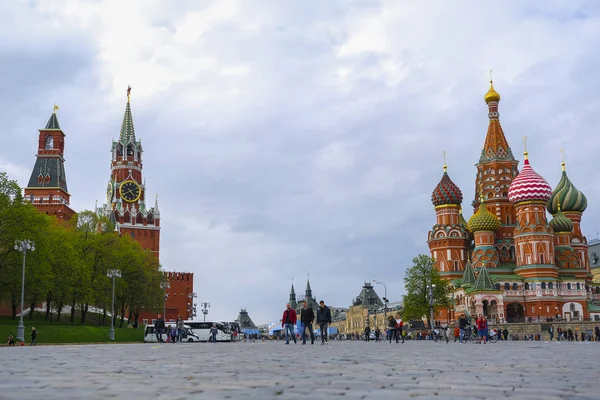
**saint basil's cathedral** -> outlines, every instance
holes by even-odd
[[[588,243],[580,228],[581,218],[588,204],[584,194],[576,188],[567,175],[564,159],[562,163],[562,175],[557,186],[553,189],[544,178],[534,171],[526,148],[521,172],[500,124],[498,109],[500,97],[490,80],[490,88],[484,98],[488,108],[489,124],[483,148],[476,168],[474,214],[467,222],[463,217],[461,205],[463,198],[461,190],[450,178],[445,164],[442,177],[432,194],[437,220],[428,236],[428,243],[435,266],[442,278],[450,282],[451,301],[448,309],[436,309],[436,320],[453,320],[463,313],[470,316],[482,314],[499,322],[515,322],[560,317],[570,320],[588,318],[600,311],[600,307],[593,303],[592,278],[588,256]],[[553,217],[547,221],[547,212]]]

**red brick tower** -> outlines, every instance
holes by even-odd
[[[40,211],[64,220],[69,220],[76,214],[69,206],[70,195],[68,191],[64,163],[64,155],[65,135],[60,126],[56,114],[59,107],[55,105],[52,113],[44,129],[40,129],[39,133],[37,158],[28,184],[24,191],[25,200],[30,202]]]
[[[195,299],[193,289],[193,273],[171,272],[164,272],[165,279],[169,284],[168,295],[165,306],[165,321],[175,321],[180,314],[184,320],[192,320],[194,315],[193,310],[195,308],[194,303]],[[150,318],[156,318],[155,315]]]
[[[140,141],[136,140],[134,127],[130,104],[130,88],[128,88],[125,112],[121,127],[119,140],[112,143],[111,174],[107,189],[107,204],[97,211],[99,215],[106,216],[114,223],[121,235],[129,235],[141,244],[143,248],[152,252],[159,258],[160,238],[160,214],[158,206],[158,197],[154,201],[154,207],[149,207],[146,190],[142,161],[143,149]]]

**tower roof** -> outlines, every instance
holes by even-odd
[[[473,233],[480,231],[493,231],[497,230],[500,226],[500,222],[497,217],[488,211],[481,195],[480,200],[480,204],[477,213],[472,215],[468,222],[468,227],[469,231]]]
[[[547,202],[550,198],[552,194],[552,189],[545,179],[535,172],[529,163],[527,150],[524,154],[525,157],[523,168],[517,177],[512,182],[508,191],[508,199],[513,203],[518,203],[528,201],[540,201]]]
[[[371,283],[369,282],[365,282],[362,289],[360,293],[357,297],[354,305],[361,305],[365,307],[374,308],[384,307],[384,304],[375,291]]]
[[[471,286],[475,285],[475,277],[474,273],[470,259],[469,259],[465,267],[461,283],[461,286],[471,285]]]
[[[485,266],[482,266],[481,268],[474,287],[477,290],[495,290],[494,284]]]
[[[448,166],[444,165],[444,170],[443,175],[440,181],[432,193],[431,199],[434,206],[447,205],[460,205],[462,202],[463,196],[461,191],[459,187],[452,181],[447,173],[447,167]]]
[[[240,324],[241,329],[256,329],[256,326],[252,320],[249,316],[247,310],[245,309],[241,309],[241,310],[236,321]]]
[[[47,130],[59,130],[61,129],[56,114],[55,110],[56,112],[57,107],[56,106],[54,111],[51,115],[44,129]]]
[[[498,107],[498,103],[500,99],[500,95],[494,90],[492,80],[490,80],[490,88],[484,98],[488,106],[489,113],[488,111],[489,124],[483,148],[481,154],[479,162],[483,162],[495,160],[514,160],[511,148],[509,146],[499,121]]]
[[[565,162],[563,160],[562,165],[562,175],[560,181],[552,192],[552,194],[547,205],[547,210],[553,215],[557,213],[560,205],[560,210],[570,212],[568,211],[583,212],[587,207],[587,199],[585,195],[575,187],[566,174]]]
[[[135,142],[135,133],[133,120],[131,111],[130,102],[130,95],[131,87],[128,87],[127,96],[127,101],[124,115],[121,127],[119,140],[122,144],[133,143]]]

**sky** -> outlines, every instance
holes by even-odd
[[[436,221],[430,194],[442,176],[442,152],[446,150],[449,175],[463,189],[465,218],[471,216],[476,168],[489,120],[483,97],[489,86],[489,69],[493,70],[494,87],[501,94],[500,119],[513,153],[522,161],[522,137],[526,135],[531,164],[553,187],[560,179],[561,148],[565,149],[568,177],[589,198],[581,229],[590,238],[598,237],[600,188],[596,183],[598,147],[600,3],[592,1],[500,2],[363,0],[232,1],[84,0],[33,0],[5,2],[0,6],[0,105],[2,118],[0,168],[25,187],[34,164],[39,129],[44,127],[56,102],[60,124],[66,135],[65,163],[72,208],[79,212],[103,203],[110,174],[111,141],[119,135],[129,84],[136,135],[144,145],[144,170],[149,198],[159,193],[161,217],[161,264],[166,271],[193,272],[197,302],[210,302],[208,319],[233,320],[243,306],[257,324],[277,321],[287,302],[292,278],[298,295],[302,295],[309,275],[314,296],[335,307],[348,307],[366,280],[384,280],[390,301],[399,301],[404,293],[403,277],[414,256],[428,252],[427,234]],[[381,297],[384,287],[375,285]]]

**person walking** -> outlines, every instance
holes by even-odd
[[[319,303],[319,308],[317,311],[317,323],[319,323],[322,345],[328,342],[328,326],[332,321],[331,312],[329,308],[325,304],[322,299]]]
[[[32,326],[31,335],[31,344],[29,345],[37,345],[36,338],[37,340],[37,331],[34,326],[33,328]]]
[[[465,314],[461,314],[461,315],[458,322],[459,330],[459,341],[460,343],[464,343],[463,339],[465,334],[465,330],[468,324],[467,318],[466,318]]]
[[[554,340],[553,339],[554,334],[554,330],[551,324],[550,326],[549,324],[548,331],[550,337],[550,341]]]
[[[213,322],[213,324],[210,330],[211,336],[211,341],[214,343],[216,343],[216,341],[218,330],[217,326]]]
[[[289,344],[290,336],[296,344],[297,343],[295,334],[294,327],[297,321],[297,316],[295,310],[291,309],[291,307],[289,303],[286,304],[286,309],[283,313],[282,320],[282,326],[285,330],[285,338],[286,344]]]
[[[397,328],[397,323],[395,319],[391,314],[388,318],[388,335],[389,343],[393,342],[392,341],[393,336],[394,337],[396,338],[396,342],[398,342],[398,340],[395,334],[396,326]]]
[[[182,337],[184,328],[184,322],[181,316],[182,315],[179,315],[176,323],[176,327],[177,331],[176,335],[177,341],[181,342]]]
[[[156,335],[157,341],[160,343],[164,343],[164,340],[162,339],[162,335],[164,332],[165,326],[165,322],[161,315],[159,314],[156,321],[155,320],[154,328]]]
[[[402,343],[404,343],[403,330],[403,321],[400,314],[397,314],[396,317],[396,341],[398,344],[398,339],[402,339]]]
[[[459,339],[460,335],[460,330],[458,326],[458,325],[454,327],[454,342],[455,342]]]
[[[381,332],[379,328],[380,327],[377,327],[374,333],[375,334],[375,338],[376,342],[379,342],[380,340]]]
[[[484,344],[487,344],[488,328],[487,321],[485,317],[486,316],[480,315],[478,320],[477,321],[478,335],[478,339],[477,343],[480,343],[482,339]]]
[[[306,334],[306,330],[308,329],[310,336],[311,341],[311,345],[314,345],[314,335],[313,331],[314,313],[313,309],[308,307],[308,304],[305,300],[303,303],[303,307],[301,311],[302,338],[302,345],[306,344],[307,335]]]
[[[364,329],[364,333],[365,341],[368,342],[370,341],[370,335],[371,331],[370,326],[367,325]]]

